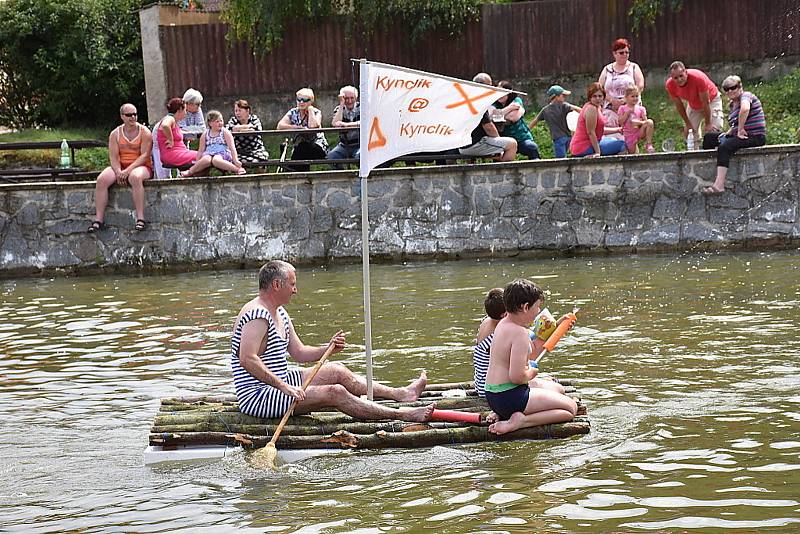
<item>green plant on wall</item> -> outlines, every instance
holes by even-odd
[[[341,15],[348,33],[359,32],[367,37],[379,30],[400,24],[409,28],[409,35],[412,42],[431,31],[444,30],[453,35],[458,34],[469,21],[478,18],[480,4],[487,3],[475,0],[383,0],[227,0],[222,11],[222,18],[229,26],[229,36],[235,40],[248,42],[253,50],[262,55],[268,53],[281,43],[285,32],[315,32],[314,22],[322,18],[334,15]]]

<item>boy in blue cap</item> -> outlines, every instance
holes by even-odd
[[[556,158],[563,158],[567,157],[567,149],[571,140],[571,132],[567,124],[566,118],[570,111],[580,112],[582,109],[566,102],[566,97],[572,93],[559,85],[553,85],[548,89],[547,94],[550,100],[549,104],[544,107],[536,116],[529,125],[531,131],[541,119],[546,122],[550,129],[551,138],[553,139],[555,155]]]

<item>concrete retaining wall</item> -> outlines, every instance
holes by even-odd
[[[715,173],[714,152],[681,153],[438,167],[398,168],[375,171],[369,180],[371,249],[376,259],[626,251],[747,246],[770,247],[796,244],[800,235],[798,216],[800,145],[745,149],[733,158],[726,194],[707,198],[698,191]],[[85,233],[93,215],[94,184],[89,182],[25,185],[0,185],[0,276],[105,270],[188,269],[256,264],[275,257],[308,264],[360,258],[360,189],[355,170],[215,178],[197,178],[151,181],[146,185],[148,230],[136,233],[130,191],[113,187],[106,219],[109,228],[98,234]]]

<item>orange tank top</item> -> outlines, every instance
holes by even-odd
[[[124,134],[123,130],[123,126],[118,127],[117,132],[117,136],[120,164],[121,168],[125,169],[139,157],[141,153],[142,135],[143,126],[139,124],[139,131],[134,138],[129,140]],[[150,154],[148,154],[146,160],[143,165],[152,169]]]

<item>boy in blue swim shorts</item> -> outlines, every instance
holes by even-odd
[[[531,356],[531,343],[528,327],[539,313],[543,300],[543,290],[526,279],[516,279],[505,287],[502,295],[507,314],[498,323],[491,343],[489,367],[485,386],[486,398],[496,417],[490,416],[495,422],[489,427],[489,431],[496,434],[502,434],[527,427],[571,421],[577,412],[577,403],[565,394],[545,388],[531,388],[528,383],[537,376],[537,369],[529,367]]]

